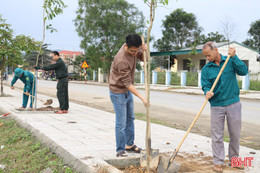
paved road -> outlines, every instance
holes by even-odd
[[[163,108],[164,107],[170,109],[186,112],[195,116],[200,109],[205,99],[203,95],[191,95],[182,93],[178,93],[159,91],[151,91],[151,105],[155,105]],[[105,101],[109,101],[109,91],[108,86],[90,85],[86,85],[70,82],[69,87],[70,95],[72,99],[72,95],[76,95],[79,97],[84,97],[90,101],[88,102]],[[242,109],[243,119],[244,122],[252,123],[260,126],[260,117],[259,119],[260,111],[260,101],[258,100],[241,99],[242,105],[243,105]],[[39,84],[38,84],[40,88],[53,89],[56,93],[56,86],[57,82],[53,81],[39,80]],[[203,111],[203,114],[208,115],[210,114],[209,104],[208,103]],[[141,102],[136,96],[134,101],[141,104]],[[143,94],[144,96],[144,90],[139,90]]]

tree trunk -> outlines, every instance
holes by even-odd
[[[1,95],[5,94],[3,92],[3,79],[4,67],[5,61],[5,57],[2,57],[1,70]]]
[[[150,111],[149,107],[150,103],[150,72],[151,67],[150,56],[150,48],[149,43],[150,39],[150,35],[152,28],[155,15],[155,9],[157,5],[157,1],[155,2],[152,0],[150,4],[150,25],[148,29],[147,40],[147,58],[147,65],[146,62],[146,55],[145,57],[144,55],[145,71],[145,87],[147,104],[146,109],[147,126],[146,131],[146,145],[147,163],[147,170],[149,173],[151,172],[150,168],[151,158],[151,133],[150,120],[151,122],[150,115]],[[144,54],[145,55],[145,51]],[[143,37],[142,38],[143,40]]]
[[[110,68],[107,73],[107,83],[109,84],[110,71]]]

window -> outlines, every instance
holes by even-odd
[[[189,66],[190,62],[188,59],[184,59],[183,62],[183,70],[188,70],[189,72],[190,68]]]
[[[249,70],[249,61],[247,60],[242,60],[246,65],[248,68]]]
[[[206,64],[206,60],[205,59],[201,59],[200,62],[200,70],[202,70],[202,69]]]

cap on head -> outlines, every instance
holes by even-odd
[[[16,68],[14,72],[16,77],[20,77],[23,73],[25,71],[20,68]]]

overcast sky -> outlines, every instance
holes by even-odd
[[[195,15],[200,26],[203,27],[205,35],[206,33],[219,31],[218,32],[223,33],[221,21],[227,22],[228,21],[233,24],[233,27],[231,40],[241,42],[247,38],[247,32],[250,28],[250,24],[254,21],[260,19],[260,0],[184,0],[169,0],[169,5],[165,7],[159,7],[156,11],[156,15],[154,25],[152,31],[152,35],[157,39],[162,38],[161,25],[165,17],[178,8],[182,8],[187,12]],[[42,0],[0,0],[0,13],[7,23],[11,24],[16,36],[17,35],[22,34],[33,37],[37,40],[42,40]],[[74,20],[76,15],[75,12],[78,7],[78,0],[62,0],[68,5],[63,14],[58,16],[51,22],[58,31],[59,32],[53,33],[46,32],[46,36],[45,43],[51,44],[50,49],[59,49],[75,51],[81,50],[80,47],[80,39],[75,31]],[[133,4],[140,9],[148,20],[149,15],[149,9],[143,2],[143,0],[127,0],[128,2]]]

